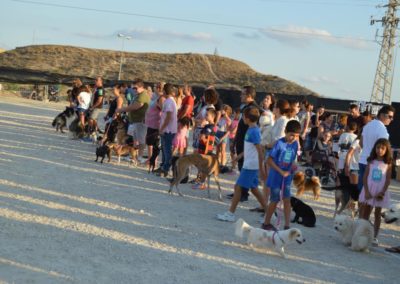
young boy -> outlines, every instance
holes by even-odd
[[[244,123],[249,126],[244,138],[244,152],[236,157],[237,160],[244,157],[244,161],[243,166],[234,188],[234,193],[229,211],[217,215],[217,219],[224,221],[233,222],[235,221],[235,217],[234,213],[242,195],[242,190],[249,189],[259,202],[262,208],[265,209],[266,205],[266,200],[264,200],[261,194],[258,190],[258,174],[260,171],[260,178],[263,180],[265,176],[263,164],[263,155],[262,146],[260,145],[261,139],[261,132],[257,125],[257,122],[260,115],[259,110],[253,107],[250,107],[244,110]]]
[[[301,126],[299,122],[295,120],[290,120],[285,127],[285,136],[277,141],[271,151],[267,161],[270,169],[266,184],[270,189],[270,203],[267,209],[264,222],[261,227],[266,230],[272,230],[276,231],[277,229],[270,223],[272,215],[275,211],[277,205],[281,198],[281,190],[282,194],[284,207],[285,224],[284,228],[285,230],[290,228],[290,214],[291,208],[290,199],[291,195],[290,188],[293,176],[291,172],[293,164],[296,158],[299,145],[298,139],[301,131]]]
[[[208,123],[201,131],[199,137],[198,152],[199,154],[212,155],[213,153],[214,147],[216,143],[216,132],[217,128],[215,124],[215,119],[217,115],[215,109],[209,108],[206,112],[206,116],[205,118]],[[192,188],[194,189],[198,189],[202,190],[206,189],[205,179],[207,178],[203,176],[199,173],[198,175],[199,183],[194,185]]]

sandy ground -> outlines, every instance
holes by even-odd
[[[333,193],[324,191],[320,200],[316,202],[308,195],[303,199],[313,207],[317,215],[317,228],[305,228],[299,225],[307,241],[302,245],[292,244],[287,247],[288,259],[282,259],[274,251],[253,249],[247,246],[233,234],[233,224],[216,221],[215,215],[227,209],[230,200],[216,201],[216,192],[212,191],[212,199],[208,199],[206,192],[193,190],[187,185],[181,185],[186,197],[171,196],[167,194],[168,185],[165,179],[148,174],[144,168],[128,167],[126,162],[117,165],[115,160],[106,164],[95,163],[95,145],[68,139],[66,134],[56,133],[51,126],[52,118],[63,109],[63,104],[44,103],[2,95],[0,99],[0,229],[0,280],[9,283],[226,283],[396,283],[399,278],[400,255],[386,253],[383,248],[400,243],[399,227],[392,225],[382,225],[380,237],[381,246],[368,253],[353,252],[342,244],[338,235],[332,228],[333,202]],[[241,204],[236,213],[252,225],[258,226],[259,215],[247,211],[258,204],[252,196],[249,201]],[[222,176],[224,195],[232,191],[235,176]],[[398,201],[400,197],[400,183],[393,182],[391,187],[393,200]]]

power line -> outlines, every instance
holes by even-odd
[[[370,3],[365,3],[368,1],[362,1],[358,3],[355,1],[338,2],[328,1],[327,2],[323,1],[303,0],[260,0],[258,1],[264,2],[278,4],[310,4],[317,5],[338,6],[355,6],[368,7],[372,7],[376,6],[376,4]]]
[[[35,1],[23,0],[11,0],[14,2],[36,5],[41,6],[46,6],[59,8],[63,8],[86,11],[102,13],[122,15],[141,17],[155,19],[170,21],[192,23],[224,27],[233,28],[247,29],[261,31],[266,31],[275,33],[290,34],[295,34],[309,37],[320,38],[331,38],[353,40],[368,42],[374,42],[374,40],[370,40],[366,39],[350,37],[330,35],[310,33],[309,32],[289,31],[281,29],[275,28],[263,28],[252,26],[231,24],[206,21],[200,20],[196,20],[180,18],[159,16],[147,14],[142,14],[123,11],[89,8],[67,5],[58,4]]]

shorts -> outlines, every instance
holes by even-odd
[[[315,141],[315,139],[311,137],[309,136],[311,135],[306,135],[306,139],[304,141],[303,147],[304,151],[312,151],[314,147]]]
[[[159,130],[157,129],[152,128],[148,127],[147,129],[146,140],[145,138],[146,145],[151,146],[156,144],[159,139]]]
[[[96,108],[92,110],[89,116],[89,118],[93,120],[97,120],[101,110],[102,109]]]
[[[359,174],[359,170],[351,169],[350,172],[350,174],[357,175]]]
[[[86,109],[82,109],[84,108],[77,107],[77,109],[76,110],[79,115],[82,114],[86,114],[88,110]]]
[[[139,145],[145,145],[146,141],[146,136],[147,128],[144,123],[139,122],[137,123],[133,123],[129,125],[127,133],[128,135],[132,136],[134,141],[138,141]]]
[[[281,188],[271,188],[270,193],[270,201],[273,202],[279,202],[281,199]],[[290,185],[286,186],[285,186],[283,190],[283,194],[282,195],[283,199],[290,198],[291,196]]]
[[[227,133],[222,131],[217,131],[216,133],[216,137],[220,139]],[[219,141],[219,143],[222,143],[220,144],[225,143],[226,145],[227,141],[227,137],[224,139]]]
[[[240,172],[240,175],[236,182],[236,185],[239,185],[242,189],[242,191],[247,191],[250,189],[257,189],[258,187],[258,170],[254,170],[246,169],[243,168]]]

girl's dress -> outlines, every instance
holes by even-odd
[[[367,181],[370,194],[371,194],[372,198],[366,201],[365,194],[365,188],[363,188],[359,197],[359,203],[365,203],[373,207],[389,208],[390,202],[390,194],[387,190],[382,200],[378,200],[374,197],[379,194],[382,190],[386,181],[386,177],[387,173],[388,165],[382,161],[375,160],[370,163],[369,168],[369,173]]]
[[[188,128],[187,127],[183,127],[182,129],[181,127],[175,136],[173,140],[173,147],[180,149],[181,148],[186,148],[186,137]]]

